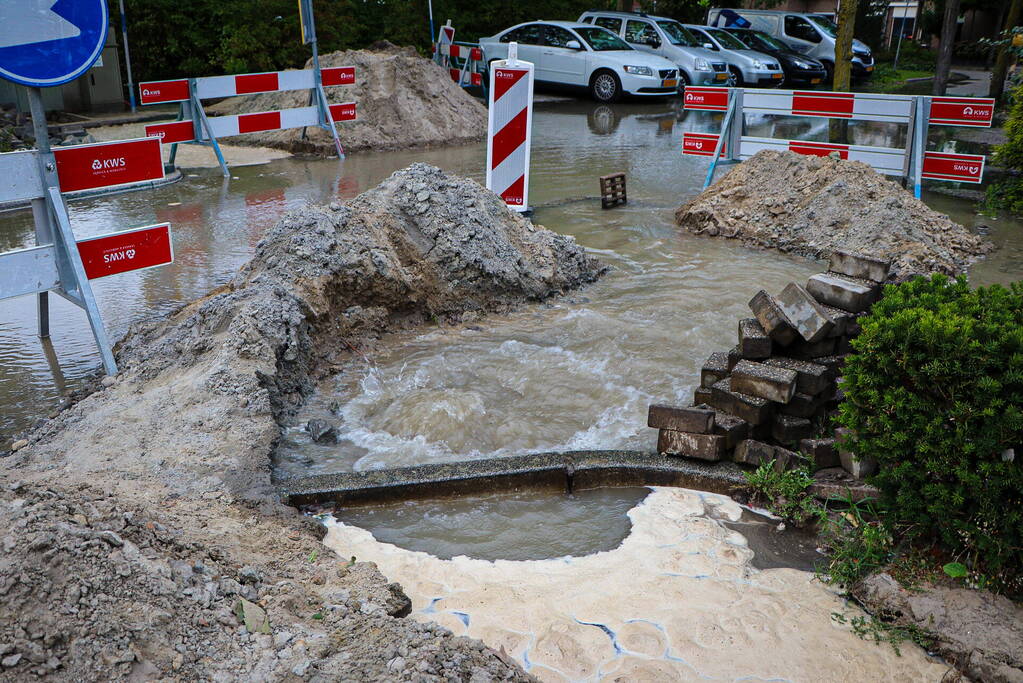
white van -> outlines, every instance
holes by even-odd
[[[828,17],[821,14],[775,10],[733,9],[714,8],[709,10],[706,23],[710,26],[742,28],[750,28],[765,32],[790,46],[794,50],[823,63],[827,72],[827,79],[831,81],[834,73],[836,24]],[[852,78],[859,80],[869,78],[874,69],[875,63],[869,47],[860,41],[853,39]]]

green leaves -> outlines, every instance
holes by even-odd
[[[957,562],[951,562],[944,565],[942,568],[946,575],[952,578],[963,578],[967,576],[969,572],[966,566]]]

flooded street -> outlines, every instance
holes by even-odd
[[[603,281],[547,308],[532,307],[460,328],[438,328],[402,338],[390,338],[368,352],[372,364],[355,358],[310,404],[301,417],[330,416],[333,402],[340,410],[342,442],[330,448],[309,444],[297,420],[281,452],[282,473],[360,468],[527,450],[585,447],[646,447],[641,418],[649,399],[685,401],[700,363],[712,351],[732,345],[734,320],[746,313],[746,301],[760,288],[775,289],[813,273],[818,266],[801,258],[748,250],[736,245],[681,235],[672,223],[673,208],[701,189],[707,160],[679,154],[682,130],[717,130],[715,114],[678,112],[676,103],[608,105],[574,101],[538,105],[535,112],[531,193],[537,222],[572,236],[615,269]],[[237,167],[228,183],[212,169],[189,171],[181,182],[154,190],[72,202],[70,215],[79,238],[158,221],[172,222],[176,262],[172,266],[116,276],[93,283],[110,335],[119,339],[133,322],[160,316],[227,281],[250,256],[262,233],[291,207],[350,198],[415,160],[482,180],[485,148],[481,146],[354,155],[345,161],[283,159],[259,166]],[[0,301],[0,441],[7,440],[45,415],[99,363],[82,311],[51,295],[52,354],[35,335],[34,297]],[[1019,279],[1022,239],[1018,221],[973,216],[971,203],[931,194],[924,199],[965,224],[989,224],[993,241],[1004,247],[974,269],[974,281],[983,284]],[[807,119],[749,121],[751,133],[820,139],[827,129]],[[599,210],[597,177],[615,171],[627,172],[630,204],[607,212]],[[30,212],[20,211],[0,215],[0,250],[33,244]],[[874,126],[854,130],[855,139],[867,142],[881,134]]]

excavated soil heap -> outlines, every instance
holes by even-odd
[[[487,110],[481,103],[452,81],[446,69],[420,56],[410,47],[400,48],[382,41],[377,49],[342,51],[321,55],[321,68],[355,65],[357,82],[352,86],[324,87],[329,103],[357,102],[357,120],[337,124],[338,133],[346,153],[364,150],[389,150],[416,147],[445,146],[471,143],[484,139],[487,128]],[[296,153],[306,153],[330,156],[336,154],[332,137],[322,128],[307,128],[307,140],[301,140],[302,129],[298,128],[234,136],[226,139],[229,143],[277,148]],[[308,106],[308,91],[287,91],[231,98],[209,108],[210,114],[221,115],[268,111]]]
[[[747,244],[824,259],[835,249],[861,253],[892,261],[894,275],[939,272],[951,274],[963,273],[968,265],[992,249],[991,244],[919,201],[913,195],[864,164],[827,157],[806,156],[788,152],[763,151],[736,167],[705,191],[676,210],[676,224],[695,234],[738,239]]]
[[[501,310],[546,298],[596,279],[605,269],[571,240],[528,222],[477,183],[416,163],[345,205],[306,208],[288,214],[258,244],[254,258],[226,285],[163,320],[134,328],[116,350],[121,374],[28,436],[30,445],[0,459],[0,678],[21,680],[34,673],[70,680],[146,679],[161,676],[183,680],[527,680],[520,668],[477,641],[455,637],[442,628],[401,618],[410,609],[407,596],[371,566],[323,548],[321,526],[280,503],[271,479],[270,458],[281,431],[278,418],[298,404],[331,364],[382,332],[430,321],[459,320],[463,313]],[[235,612],[247,608],[248,628]]]

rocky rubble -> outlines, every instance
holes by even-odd
[[[351,86],[326,87],[324,91],[330,104],[356,101],[358,119],[336,125],[346,153],[370,149],[381,150],[466,144],[483,140],[487,127],[487,112],[484,106],[452,81],[446,69],[418,55],[412,47],[400,47],[381,41],[368,49],[334,52],[320,56],[321,67],[356,66],[356,83]],[[303,141],[301,128],[241,135],[227,140],[231,143],[275,148],[295,152],[330,156],[336,153],[332,137],[321,128],[309,128]],[[268,111],[308,106],[308,91],[291,91],[230,98],[209,108],[211,114],[221,115]]]
[[[705,191],[679,208],[675,215],[677,224],[694,234],[742,240],[746,244],[825,259],[835,250],[852,251],[892,262],[895,276],[939,272],[958,275],[972,262],[991,251],[992,244],[919,201],[901,187],[860,162],[774,151],[763,151],[734,168]]]
[[[474,182],[416,163],[345,205],[307,207],[286,216],[258,244],[254,258],[227,284],[163,320],[136,326],[114,350],[122,373],[27,436],[28,444],[0,459],[0,489],[20,481],[4,512],[13,524],[41,522],[10,537],[12,564],[0,574],[4,586],[21,564],[39,563],[51,584],[27,578],[17,608],[4,615],[5,648],[27,640],[55,609],[64,632],[93,629],[96,647],[120,654],[94,660],[84,678],[112,679],[125,676],[144,659],[164,676],[173,676],[174,654],[148,655],[145,629],[131,629],[114,614],[146,616],[161,610],[204,636],[200,643],[173,641],[198,657],[198,678],[315,680],[325,671],[350,680],[525,679],[525,673],[479,643],[454,639],[442,629],[394,617],[407,610],[407,599],[370,567],[363,568],[321,546],[322,527],[280,503],[271,475],[271,456],[281,433],[279,418],[300,404],[319,377],[384,332],[429,322],[451,321],[542,300],[596,279],[605,269],[572,240],[549,231],[508,210],[500,199]],[[79,579],[105,611],[65,612],[39,596],[65,594]],[[144,595],[150,561],[168,565],[178,599]],[[270,633],[252,618],[255,635],[227,618],[240,596],[266,610]],[[55,657],[62,663],[55,676],[78,680],[79,655],[54,639],[37,668]],[[304,650],[285,656],[270,647],[284,632],[300,636]],[[54,553],[42,563],[31,548],[37,533],[49,525],[60,531],[40,554]],[[180,583],[173,573],[176,560],[210,568]],[[247,585],[239,571],[248,565],[261,578],[253,591],[240,592],[224,579]],[[104,505],[66,492],[84,483],[104,491]],[[175,530],[174,543],[160,540],[158,525]],[[125,515],[153,522],[157,540],[146,526],[129,523]],[[117,534],[125,545],[114,546],[93,532]],[[226,631],[214,639],[200,619]]]

